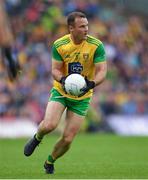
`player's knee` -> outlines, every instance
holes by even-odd
[[[52,131],[56,128],[56,124],[52,122],[47,122],[47,120],[44,124],[43,128],[46,133],[48,133]]]
[[[54,123],[50,123],[52,122],[48,123],[47,123],[46,127],[48,131],[49,129],[49,132],[55,129],[56,128],[56,124]]]

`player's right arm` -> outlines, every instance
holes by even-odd
[[[63,76],[63,64],[64,66],[63,60],[56,47],[54,43],[52,49],[52,75],[54,79],[55,80],[59,82],[60,82]]]
[[[56,81],[60,82],[60,81],[63,76],[63,61],[58,61],[53,58],[52,61],[52,75],[53,77]]]

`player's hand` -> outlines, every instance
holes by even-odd
[[[60,79],[59,83],[60,82],[65,93],[67,94],[66,90],[65,89],[65,81],[67,77],[68,76],[64,76]]]
[[[66,76],[63,76],[60,80],[59,82],[63,85],[61,86],[65,85]]]
[[[89,90],[94,88],[95,86],[95,82],[94,81],[90,81],[86,78],[88,77],[85,77],[86,85],[86,87],[82,88],[81,91],[82,93],[78,96],[80,97],[86,94]]]

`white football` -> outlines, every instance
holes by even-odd
[[[72,74],[68,76],[65,81],[65,89],[67,93],[74,96],[78,96],[82,93],[81,90],[82,88],[86,87],[86,82],[83,76],[79,74]]]

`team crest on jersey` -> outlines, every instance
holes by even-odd
[[[84,53],[83,56],[84,60],[88,60],[89,58],[89,54],[88,53]]]

